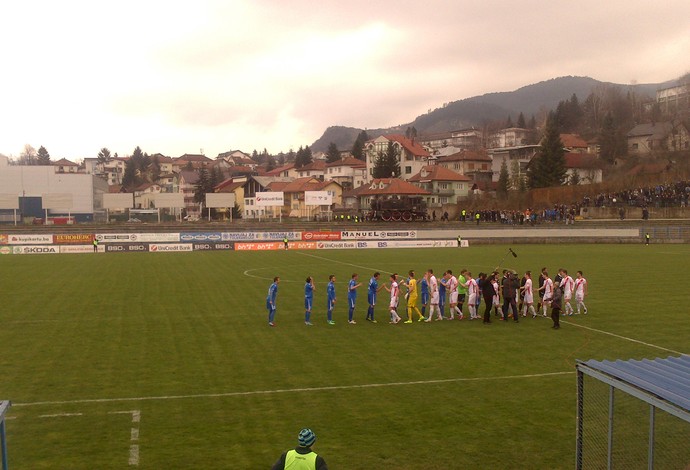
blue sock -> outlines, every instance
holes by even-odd
[[[349,321],[351,321],[353,320],[353,316],[354,308],[350,306],[348,314],[349,318]]]
[[[332,321],[332,310],[328,310],[327,315],[327,317],[328,321]]]
[[[424,304],[421,309],[422,315],[423,316],[425,316],[426,307]]]
[[[306,311],[305,314],[305,321],[308,322],[310,321],[310,311]]]

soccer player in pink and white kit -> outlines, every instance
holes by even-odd
[[[587,308],[584,303],[584,299],[587,294],[587,280],[583,276],[582,271],[577,271],[575,283],[575,295],[577,306],[577,314],[580,314],[581,306],[584,310],[584,314],[587,314]]]
[[[453,274],[451,270],[448,270],[445,274],[447,281],[447,286],[449,293],[450,316],[450,320],[453,320],[455,317],[455,313],[457,313],[459,317],[459,321],[463,319],[463,315],[462,310],[457,307],[458,301],[458,280]]]
[[[399,287],[397,281],[397,274],[393,273],[390,277],[391,281],[391,287],[389,288],[385,286],[386,290],[391,293],[389,307],[390,311],[391,319],[389,323],[393,324],[397,324],[402,318],[397,314],[397,310],[399,299]]]
[[[559,273],[562,279],[560,285],[563,290],[563,307],[565,315],[573,315],[573,308],[570,302],[572,298],[574,287],[574,281],[572,277],[568,275],[567,269],[561,269]]]
[[[468,309],[470,313],[470,320],[481,318],[477,314],[477,300],[479,296],[479,289],[478,285],[476,281],[472,276],[471,272],[467,271],[464,275],[467,280],[466,284],[468,291]]]
[[[553,298],[554,286],[553,281],[549,278],[548,273],[545,269],[542,273],[542,276],[544,280],[543,286],[539,290],[544,290],[544,295],[542,303],[543,307],[543,316],[546,317],[547,315],[547,310],[550,305]]]
[[[532,314],[532,318],[536,318],[537,314],[534,308],[533,303],[534,298],[533,295],[533,285],[530,271],[526,271],[524,275],[525,277],[525,285],[521,288],[524,294],[523,301],[523,307],[522,316],[526,318],[528,310]]]
[[[428,269],[427,273],[429,281],[429,286],[431,298],[430,302],[429,317],[424,320],[425,322],[429,322],[432,320],[435,310],[437,314],[437,320],[443,320],[439,306],[439,291],[438,282],[437,278],[433,275],[433,269]]]

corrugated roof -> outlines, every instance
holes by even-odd
[[[622,360],[610,361],[606,360],[602,361],[590,360],[582,363],[590,368],[601,372],[635,387],[648,392],[686,411],[690,411],[690,356],[685,355],[680,357],[669,357],[664,359]]]

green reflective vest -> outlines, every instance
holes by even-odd
[[[316,470],[316,462],[317,454],[312,451],[308,454],[300,454],[294,449],[287,452],[285,462],[284,468],[287,470]]]

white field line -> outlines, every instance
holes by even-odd
[[[686,355],[684,353],[663,347],[632,338],[620,335],[602,330],[571,322],[570,321],[560,320],[561,323],[564,323],[589,330],[621,339],[632,342],[644,345],[653,348],[679,355]]]
[[[301,252],[297,251],[296,253],[300,255],[307,256],[329,262],[334,263],[360,268],[374,271],[378,271],[384,273],[391,274],[392,272],[377,268],[366,266],[359,265],[355,264],[327,258],[321,256],[315,255],[309,253]]]
[[[574,371],[565,371],[531,374],[490,377],[471,377],[400,382],[379,383],[333,386],[299,388],[287,389],[261,390],[238,392],[180,395],[115,398],[83,399],[60,401],[50,401],[23,403],[13,403],[13,407],[23,407],[47,405],[54,405],[88,403],[108,403],[142,401],[153,401],[207,398],[220,398],[229,397],[297,393],[345,390],[420,385],[467,382],[491,381],[504,380],[538,378],[574,374]],[[112,413],[132,413],[131,411]]]
[[[59,413],[55,414],[51,414],[41,415],[37,416],[40,418],[51,418],[68,417],[81,416],[84,414],[80,413]]]
[[[139,445],[135,442],[139,442],[139,428],[138,424],[141,420],[141,410],[126,410],[122,411],[109,412],[108,414],[130,414],[132,418],[132,423],[136,425],[130,428],[130,441],[131,443],[129,451],[128,465],[133,466],[139,466]]]

